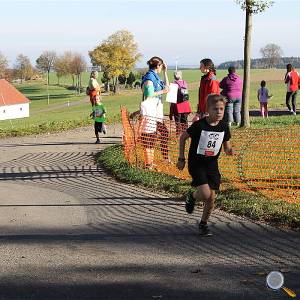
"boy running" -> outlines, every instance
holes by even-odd
[[[90,115],[94,120],[94,127],[96,139],[96,142],[94,143],[99,144],[100,142],[99,133],[102,132],[105,134],[106,133],[105,124],[104,124],[106,120],[106,111],[105,107],[101,101],[101,99],[99,96],[95,96],[95,101],[93,106],[92,107],[92,112]]]
[[[225,153],[228,155],[233,155],[233,150],[230,144],[229,140],[231,136],[228,125],[223,120],[226,101],[223,96],[215,94],[210,94],[207,98],[207,103],[206,110],[209,115],[195,122],[181,135],[179,145],[179,155],[177,167],[181,171],[185,166],[185,144],[187,139],[191,137],[191,141],[188,158],[188,169],[192,179],[191,185],[196,188],[196,191],[190,192],[187,196],[185,206],[187,213],[191,214],[194,210],[195,202],[200,200],[204,200],[204,207],[202,217],[199,224],[199,233],[203,236],[211,236],[212,234],[209,230],[207,223],[214,207],[215,197],[215,191],[219,190],[220,182],[220,175],[218,167],[218,158],[220,154],[223,143]]]

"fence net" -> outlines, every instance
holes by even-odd
[[[231,143],[235,152],[235,156],[227,156],[222,150],[219,160],[219,165],[223,183],[222,188],[234,187],[244,191],[261,194],[270,199],[286,201],[292,203],[300,203],[300,126],[296,125],[288,127],[275,128],[232,130]],[[186,168],[180,172],[176,167],[178,157],[179,137],[181,133],[186,128],[181,124],[177,124],[173,121],[167,119],[161,120],[146,117],[142,118],[131,119],[125,107],[121,107],[121,114],[124,133],[123,137],[124,153],[129,163],[141,168],[148,168],[183,179],[191,179]],[[189,148],[189,143],[186,143],[186,152]]]

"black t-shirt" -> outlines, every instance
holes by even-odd
[[[217,163],[217,160],[220,154],[222,147],[222,143],[227,140],[228,142],[231,137],[230,131],[228,126],[225,122],[221,121],[215,126],[209,125],[207,122],[206,117],[195,122],[187,129],[187,133],[191,136],[191,141],[188,158],[189,168],[197,167],[197,166]]]

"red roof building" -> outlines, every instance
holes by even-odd
[[[27,98],[21,93],[13,86],[7,81],[4,79],[0,79],[0,106],[7,105],[11,105],[23,103],[28,103],[29,101],[29,99]]]
[[[29,99],[27,98],[8,82],[4,79],[0,79],[0,120],[20,118],[27,117],[29,116]]]

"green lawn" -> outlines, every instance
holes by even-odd
[[[40,127],[44,131],[52,131],[57,129],[56,123],[60,124],[57,128],[65,128],[89,124],[93,121],[89,119],[90,107],[87,97],[84,93],[78,96],[75,91],[67,88],[72,82],[71,77],[60,78],[61,87],[57,85],[57,79],[55,74],[51,72],[49,89],[50,103],[48,106],[47,85],[43,82],[27,82],[23,84],[17,84],[15,87],[31,100],[30,107],[30,118],[0,121],[0,136],[23,134],[37,133]],[[285,70],[277,70],[252,70],[251,77],[251,90],[250,109],[258,109],[259,105],[256,96],[260,81],[264,78],[267,82],[267,87],[274,96],[270,101],[269,108],[285,108],[285,96],[286,88],[282,80]],[[121,105],[125,105],[130,112],[137,110],[142,96],[141,89],[123,91],[119,94],[115,95],[104,96],[103,100],[107,108],[108,114],[108,122],[115,122],[119,117],[119,109]],[[183,76],[187,81],[189,85],[191,104],[194,110],[196,110],[199,81],[201,74],[199,70],[183,70]],[[257,118],[252,118],[252,125],[257,126],[268,126],[288,124],[299,124],[300,120],[299,116],[293,118],[287,116],[285,117],[271,118],[264,120]],[[227,74],[227,70],[221,70],[216,72],[219,81]],[[83,73],[83,86],[87,85],[89,77],[89,73]],[[169,69],[169,77],[171,82],[173,76],[173,71]],[[168,115],[168,105],[165,105],[164,110]],[[72,105],[67,106],[68,102]],[[237,72],[241,75],[241,71]]]

